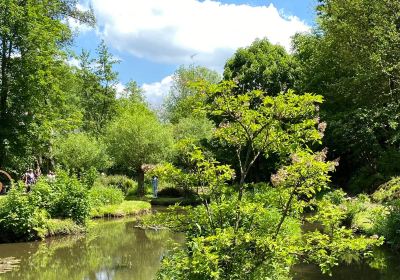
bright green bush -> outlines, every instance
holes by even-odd
[[[110,187],[99,186],[95,186],[97,187],[94,187],[90,190],[89,195],[91,207],[98,207],[106,205],[114,205],[122,203],[124,200],[124,196],[123,192],[119,189]]]
[[[110,175],[108,176],[103,176],[99,177],[97,181],[97,185],[110,186],[120,189],[126,196],[129,192],[135,192],[136,194],[137,188],[137,182],[123,175]]]
[[[0,240],[4,241],[27,240],[31,240],[44,237],[46,231],[45,228],[45,222],[48,217],[48,213],[44,209],[40,209],[37,205],[31,203],[29,196],[25,193],[25,189],[23,183],[20,183],[17,187],[12,189],[4,200],[0,209]]]
[[[391,180],[384,184],[379,187],[378,190],[373,193],[372,197],[374,201],[379,202],[389,202],[400,198],[400,177],[395,177],[391,179]]]
[[[351,225],[353,229],[360,231],[369,235],[377,234],[382,235],[381,224],[382,221],[385,220],[388,214],[388,210],[385,206],[377,204],[369,203],[364,203],[361,210],[354,214]]]
[[[54,189],[55,194],[55,200],[50,212],[52,217],[63,218],[70,218],[77,223],[82,225],[85,224],[86,220],[89,216],[90,208],[88,192],[88,188],[81,183],[76,177],[70,177],[67,173],[63,172],[57,172],[57,180],[52,184]]]

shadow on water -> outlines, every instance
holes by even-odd
[[[87,235],[52,239],[41,242],[6,244],[0,244],[0,260],[11,259],[20,261],[19,265],[11,271],[0,274],[0,279],[10,280],[15,279],[42,279],[47,280],[54,279],[61,280],[65,279],[94,280],[110,280],[129,279],[146,280],[153,279],[159,267],[162,256],[177,243],[183,243],[184,239],[183,235],[164,231],[145,230],[134,228],[133,222],[127,219],[100,222],[92,228]]]
[[[323,275],[319,270],[317,266],[311,265],[298,265],[293,269],[294,275],[294,280],[400,280],[400,255],[394,253],[386,248],[380,248],[374,253],[377,255],[377,259],[371,264],[353,262],[349,264],[342,264],[334,269],[332,277],[328,275]]]

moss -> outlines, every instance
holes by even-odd
[[[151,204],[145,201],[125,201],[120,204],[116,205],[108,205],[95,208],[91,210],[91,218],[112,217],[121,217],[129,215],[137,215],[150,210],[151,208]]]

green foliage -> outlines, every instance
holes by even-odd
[[[302,75],[298,84],[301,91],[310,91],[323,95],[327,101],[321,108],[321,115],[328,123],[326,142],[335,157],[341,157],[341,166],[338,177],[341,184],[347,184],[352,178],[351,186],[356,192],[365,191],[372,192],[375,188],[400,171],[397,165],[393,164],[399,157],[399,116],[399,56],[400,35],[398,25],[398,20],[400,13],[400,5],[398,1],[384,0],[379,1],[367,0],[320,0],[317,8],[318,14],[317,25],[312,34],[298,35],[294,41],[295,55],[301,66]]]
[[[124,175],[111,175],[105,176],[101,175],[97,180],[96,185],[101,185],[109,187],[113,187],[118,189],[122,191],[125,196],[129,193],[127,192],[132,192],[136,193],[137,191],[137,183],[131,179]]]
[[[382,243],[382,239],[355,237],[352,230],[342,227],[342,222],[346,216],[345,210],[330,202],[334,198],[342,195],[334,194],[317,204],[318,213],[310,220],[322,223],[322,229],[314,232],[303,233],[301,227],[303,210],[314,205],[316,194],[327,188],[329,181],[328,172],[332,171],[335,164],[331,162],[325,162],[326,152],[311,154],[300,151],[292,157],[292,164],[283,167],[272,177],[273,187],[264,184],[248,185],[242,197],[238,195],[239,190],[225,183],[234,175],[227,171],[223,177],[214,171],[218,169],[216,163],[206,158],[198,149],[190,155],[198,171],[196,177],[208,187],[200,196],[207,194],[208,199],[203,199],[203,204],[193,208],[182,208],[174,214],[161,214],[158,220],[175,229],[186,232],[186,247],[164,258],[162,268],[158,275],[158,279],[290,279],[290,268],[302,259],[319,265],[324,273],[330,273],[332,268],[352,255],[356,258],[370,255],[372,248]],[[152,224],[152,220],[145,222]]]
[[[137,215],[145,213],[151,209],[150,203],[143,201],[124,201],[119,204],[99,206],[91,209],[91,213],[90,214],[91,218],[114,217],[122,217],[130,215]]]
[[[281,92],[285,92],[289,89],[294,87],[297,76],[298,69],[297,64],[293,57],[287,53],[282,46],[272,44],[266,39],[256,39],[248,48],[239,48],[233,56],[226,63],[224,69],[224,80],[234,80],[238,82],[238,86],[235,90],[240,93],[253,90],[261,90],[265,92],[269,95],[277,95]]]
[[[318,211],[315,215],[308,219],[311,222],[322,224],[323,230],[321,231],[317,230],[313,232],[309,232],[305,234],[306,243],[305,248],[306,260],[310,262],[319,263],[322,272],[331,274],[331,268],[342,262],[349,262],[357,260],[362,257],[368,259],[373,257],[372,250],[375,247],[383,244],[383,238],[367,238],[363,236],[355,236],[353,231],[342,226],[346,216],[346,208],[331,203],[329,199],[323,199],[316,203]]]
[[[81,100],[81,104],[83,111],[83,128],[88,132],[98,134],[102,133],[107,123],[115,116],[117,107],[116,94],[115,86],[118,81],[118,73],[113,70],[113,66],[120,61],[116,60],[109,51],[103,40],[96,49],[97,55],[96,59],[92,59],[89,52],[83,51],[79,58],[80,60],[80,68],[78,72],[81,82],[80,96]]]
[[[389,202],[400,198],[400,177],[395,177],[391,179],[391,180],[384,184],[379,187],[372,195],[373,200],[380,203]]]
[[[97,186],[92,188],[89,192],[89,200],[90,198],[91,207],[98,207],[106,205],[114,205],[122,203],[124,200],[124,193],[119,189],[111,187]]]
[[[174,125],[173,128],[174,139],[178,141],[183,139],[190,140],[195,143],[202,140],[206,140],[210,139],[212,135],[212,131],[214,127],[213,123],[205,117],[196,117],[190,116],[192,117],[183,118],[179,119],[179,122]]]
[[[384,219],[378,220],[378,233],[384,236],[387,243],[391,245],[393,248],[398,250],[400,247],[400,238],[399,234],[400,230],[400,200],[396,200],[390,203],[390,210],[388,215]]]
[[[0,239],[3,241],[25,240],[24,239],[30,240],[44,237],[45,231],[45,222],[48,217],[48,213],[44,210],[37,207],[36,205],[32,203],[25,191],[24,185],[22,182],[10,191],[0,207]]]
[[[191,65],[187,67],[182,66],[174,73],[172,86],[164,104],[165,114],[165,118],[174,124],[175,124],[186,118],[193,118],[200,117],[201,120],[205,117],[194,113],[193,109],[196,107],[196,103],[200,102],[201,99],[197,92],[196,88],[192,87],[192,84],[197,82],[204,81],[214,84],[218,83],[221,79],[219,74],[216,72],[200,66]]]
[[[53,190],[56,193],[52,207],[49,211],[52,217],[63,218],[70,218],[80,225],[85,225],[86,221],[89,216],[90,206],[88,192],[88,188],[81,183],[77,178],[71,177],[66,173],[59,171],[57,173],[57,178],[55,182],[51,183]]]
[[[138,191],[140,195],[144,194],[144,171],[141,166],[144,164],[154,164],[169,156],[172,145],[172,138],[171,131],[160,123],[157,119],[154,113],[149,110],[144,104],[136,103],[131,103],[124,107],[116,118],[110,124],[107,129],[106,138],[109,154],[111,155],[116,166],[121,170],[129,173],[136,172],[138,176]]]
[[[244,92],[238,95],[233,92],[240,86],[231,81],[226,81],[216,85],[204,84],[198,84],[199,91],[205,96],[206,103],[199,109],[204,111],[209,115],[219,120],[217,127],[214,132],[214,136],[221,145],[228,147],[235,152],[237,169],[239,170],[239,193],[242,193],[244,184],[251,168],[262,155],[266,158],[277,153],[284,162],[287,156],[299,149],[307,149],[309,145],[321,143],[326,123],[319,123],[317,104],[323,101],[321,96],[311,94],[297,95],[291,90],[286,93],[282,93],[275,96],[270,96],[259,90]]]
[[[57,140],[54,146],[54,155],[59,164],[68,170],[74,170],[79,172],[88,171],[94,168],[98,170],[103,170],[111,165],[110,159],[106,152],[106,148],[103,143],[86,134],[79,133],[77,134],[70,134]]]
[[[72,37],[72,33],[67,22],[71,17],[82,23],[94,24],[94,16],[90,11],[86,12],[78,10],[76,0],[67,1],[55,0],[26,1],[2,0],[0,4],[0,111],[0,165],[16,171],[21,171],[33,163],[34,159],[51,157],[51,142],[53,134],[60,131],[75,129],[79,124],[81,116],[80,109],[70,102],[76,97],[75,86],[77,80],[70,67],[66,65],[67,56],[65,50]]]
[[[45,223],[46,233],[46,237],[53,236],[55,236],[77,234],[81,233],[85,231],[85,228],[76,224],[73,220],[69,219],[47,219]]]

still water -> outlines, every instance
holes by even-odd
[[[184,235],[163,231],[143,230],[135,228],[132,218],[119,220],[101,221],[91,228],[87,235],[50,239],[43,242],[38,242],[7,244],[0,244],[0,279],[9,280],[13,279],[56,280],[126,280],[130,279],[137,280],[148,280],[153,279],[159,267],[162,256],[177,243],[183,243]],[[383,250],[378,253],[382,257],[379,263],[387,268],[381,270],[373,269],[365,264],[359,264],[343,265],[334,270],[333,277],[324,276],[319,273],[317,267],[305,265],[297,266],[294,270],[296,280],[400,280],[400,257]],[[1,273],[1,266],[7,269],[12,271]],[[1,264],[1,260],[6,260],[7,265]]]
[[[123,280],[127,279],[144,280],[153,279],[159,267],[162,256],[177,243],[181,243],[185,240],[183,234],[174,234],[168,231],[143,230],[135,228],[132,219],[125,219],[121,220],[100,221],[90,229],[88,234],[81,236],[58,238],[47,240],[43,242],[38,242],[7,244],[0,244],[0,259],[13,257],[19,261],[18,268],[0,275],[0,279],[9,280],[54,280],[112,280]]]

